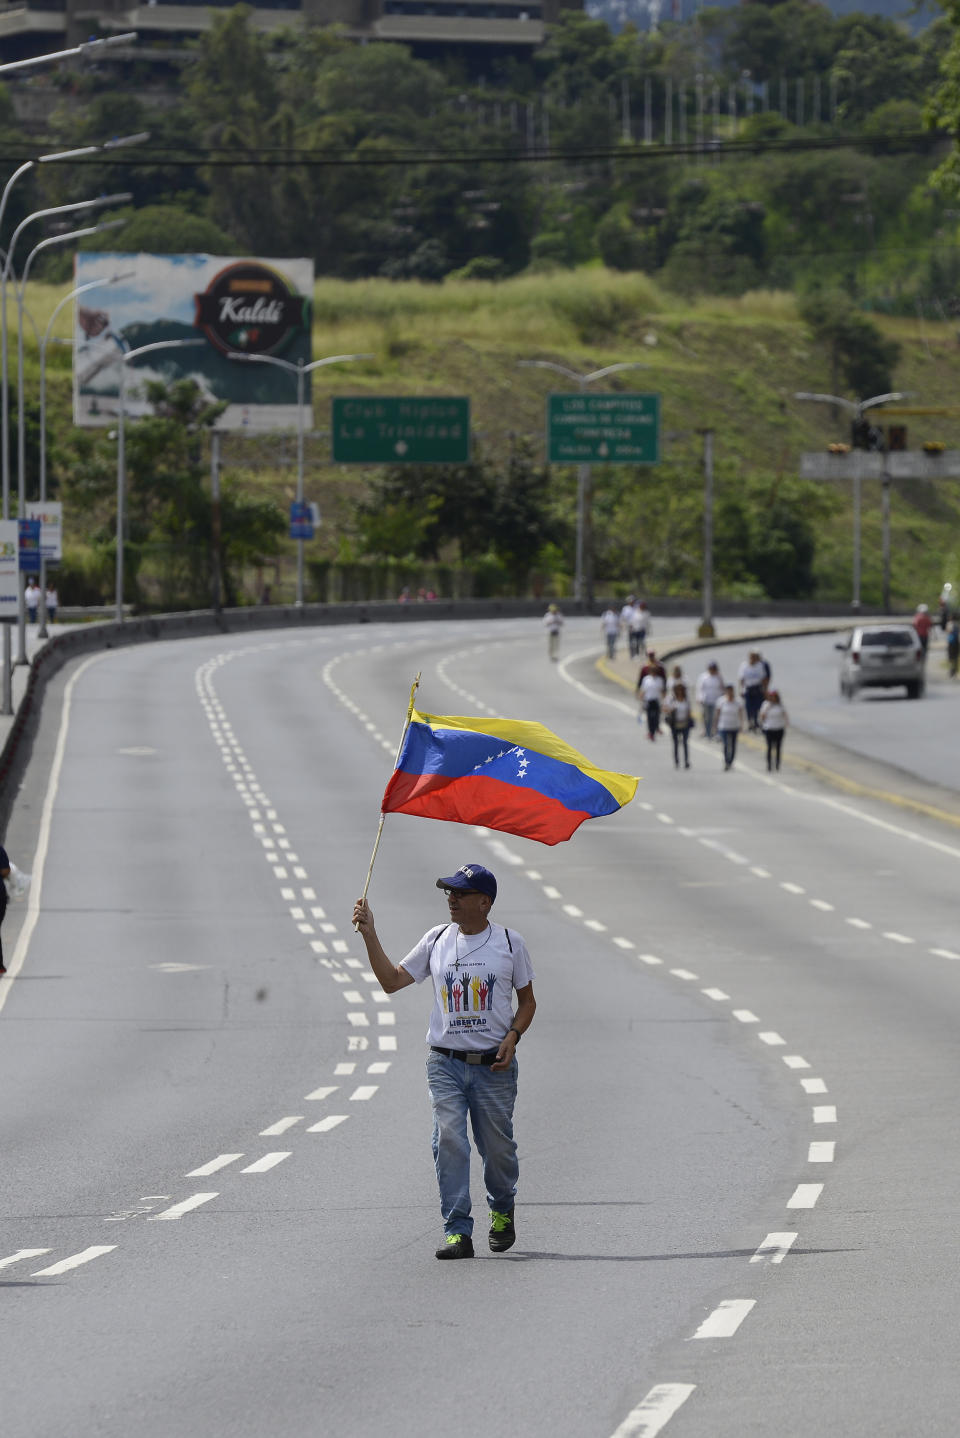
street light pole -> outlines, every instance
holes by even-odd
[[[882,485],[881,503],[882,525],[882,604],[885,612],[890,613],[890,478],[886,450],[884,446],[881,477]],[[830,394],[799,392],[793,398],[802,401],[825,403],[842,407],[858,422],[863,418],[864,412],[872,408],[907,398],[906,392],[892,392],[857,401]],[[851,608],[859,612],[861,601],[861,473],[856,466],[853,470],[853,547],[852,570],[853,589]]]
[[[714,430],[707,428],[702,431],[704,444],[703,456],[704,478],[703,549],[702,616],[698,634],[702,638],[713,638],[715,634],[713,619],[713,486],[714,477],[713,456]]]
[[[123,353],[120,357],[121,365],[119,396],[117,466],[116,579],[115,615],[117,622],[123,622],[125,495],[126,483],[125,439],[125,399],[127,366],[128,362],[147,353],[165,350],[206,345],[206,340],[198,338],[154,342]]]
[[[585,600],[590,605],[593,601],[592,546],[592,501],[591,488],[592,472],[589,464],[580,464],[577,469],[577,523],[575,549],[574,599],[578,602]],[[613,373],[624,370],[651,367],[642,362],[619,362],[590,373],[582,373],[555,362],[543,360],[520,360],[519,366],[549,369],[574,380],[583,393],[588,385]]]
[[[304,413],[305,375],[316,369],[333,364],[374,358],[373,354],[352,354],[329,356],[304,365],[301,359],[296,363],[274,356],[235,351],[228,351],[227,358],[241,362],[270,364],[297,376],[297,473],[296,500],[298,505],[303,504],[304,486]],[[304,539],[296,540],[297,550],[296,605],[302,607],[304,600]]]

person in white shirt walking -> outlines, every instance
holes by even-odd
[[[704,728],[704,737],[710,739],[714,738],[716,707],[724,692],[725,687],[717,663],[711,661],[705,670],[699,676],[696,683],[696,697],[701,709]]]
[[[764,664],[758,651],[751,651],[746,659],[740,666],[738,674],[741,695],[744,702],[748,726],[752,731],[758,728],[758,717],[760,708],[763,702],[768,673],[767,668]]]
[[[645,601],[641,601],[635,604],[630,624],[630,633],[631,655],[635,657],[645,658],[647,653],[647,640],[652,634],[649,611]]]
[[[783,706],[778,690],[769,691],[759,713],[759,723],[766,742],[766,758],[767,770],[771,771],[775,767],[778,772],[781,766],[781,753],[784,734],[789,722],[787,712]]]
[[[729,772],[735,759],[738,735],[742,730],[744,722],[744,707],[737,698],[733,685],[726,685],[724,695],[717,707],[716,717],[717,721],[717,730],[723,745],[724,769]]]
[[[601,617],[601,631],[605,640],[607,656],[612,661],[615,657],[617,640],[620,628],[620,617],[618,611],[609,605]]]
[[[556,603],[551,603],[543,617],[542,622],[548,634],[548,652],[550,660],[557,661],[559,652],[560,634],[565,620]]]
[[[41,592],[35,578],[31,575],[24,591],[24,600],[28,614],[29,623],[36,623],[41,597]]]
[[[680,767],[680,754],[682,749],[684,768],[690,769],[689,750],[689,733],[693,725],[692,711],[685,684],[681,681],[677,681],[672,686],[669,694],[664,701],[663,712],[672,734],[674,761],[676,769]]]

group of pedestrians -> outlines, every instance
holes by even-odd
[[[737,685],[725,683],[717,663],[711,660],[696,681],[694,693],[700,708],[705,739],[717,739],[722,745],[724,770],[729,772],[735,761],[738,737],[746,729],[762,732],[766,743],[767,771],[780,770],[784,734],[789,720],[778,691],[770,686],[771,668],[758,651],[751,651],[739,668]],[[664,722],[672,734],[674,767],[690,769],[689,737],[695,723],[688,687],[680,665],[675,665],[669,677],[653,651],[648,652],[638,675],[637,692],[649,742],[654,742]]]
[[[645,601],[639,600],[631,594],[619,609],[611,602],[601,615],[601,633],[605,643],[607,658],[614,660],[619,639],[625,637],[628,643],[630,658],[645,658],[647,651],[647,642],[652,632],[649,610]]]
[[[24,599],[29,623],[37,623],[42,594],[40,588],[34,576],[30,576],[24,591]],[[58,594],[52,584],[47,584],[45,596],[46,617],[51,622],[55,621],[58,604]]]

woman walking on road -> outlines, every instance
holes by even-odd
[[[716,710],[717,730],[723,746],[724,770],[729,771],[733,764],[736,752],[737,738],[743,727],[744,719],[744,707],[737,698],[733,685],[727,685]]]
[[[684,768],[690,769],[689,752],[689,734],[693,724],[692,712],[685,685],[681,680],[674,683],[663,707],[667,722],[672,734],[674,761],[676,769],[680,767],[680,752],[682,747]]]
[[[759,712],[759,723],[766,742],[766,756],[767,770],[771,771],[775,767],[778,772],[781,765],[781,752],[784,732],[788,724],[788,717],[777,690],[770,690]]]

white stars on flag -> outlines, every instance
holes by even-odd
[[[474,773],[479,772],[486,766],[508,757],[515,756],[518,761],[516,779],[525,779],[530,762],[526,756],[527,751],[517,746],[507,749],[503,749],[496,753],[489,754],[482,762],[475,765],[473,769]]]

